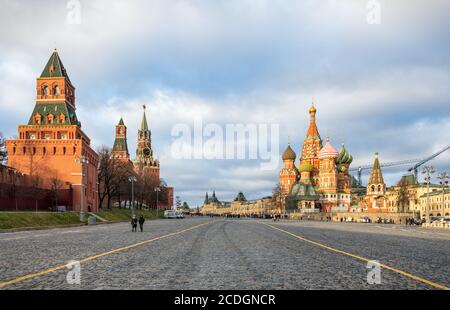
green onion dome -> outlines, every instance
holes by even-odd
[[[302,161],[302,162],[298,168],[298,170],[300,173],[303,172],[312,172],[314,168],[313,167],[308,161]]]
[[[288,146],[284,152],[283,152],[282,156],[282,160],[295,160],[296,158],[296,154],[289,145]]]
[[[351,164],[353,160],[353,158],[350,154],[346,149],[344,145],[345,144],[342,144],[337,160],[337,164]]]

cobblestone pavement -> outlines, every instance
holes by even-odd
[[[86,261],[81,266],[81,285],[69,285],[66,280],[68,269],[62,269],[5,286],[1,289],[434,289],[429,285],[383,268],[381,272],[381,284],[368,284],[366,262],[306,242],[263,224],[269,224],[294,234],[352,254],[379,261],[384,264],[446,286],[450,286],[450,232],[390,225],[286,221],[278,222],[238,219],[187,218],[183,220],[160,220],[147,222],[143,233],[132,233],[127,223],[0,234],[0,283],[88,257],[204,224],[191,230]]]

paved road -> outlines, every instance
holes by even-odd
[[[196,218],[188,218],[184,220],[162,220],[147,222],[144,233],[131,233],[127,223],[78,228],[70,228],[0,234],[0,289],[241,289],[434,289],[433,283],[450,287],[450,232],[390,225],[312,222],[274,222],[269,221]],[[367,284],[367,262],[350,255],[377,260],[396,270],[381,269],[381,284]],[[68,261],[86,259],[81,265],[81,285],[69,285],[66,280],[68,270],[64,266]],[[406,272],[411,276],[404,276],[400,272]],[[60,268],[53,271],[48,268]]]

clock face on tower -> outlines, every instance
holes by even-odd
[[[145,156],[150,156],[151,151],[150,150],[148,147],[146,148],[144,148],[143,153]]]

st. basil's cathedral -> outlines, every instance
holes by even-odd
[[[316,210],[326,212],[346,210],[350,207],[351,203],[352,177],[349,173],[349,167],[353,160],[353,158],[343,144],[338,152],[331,142],[330,137],[327,137],[324,145],[316,124],[316,116],[317,110],[313,103],[309,110],[310,121],[306,136],[302,148],[300,161],[297,168],[295,163],[297,156],[289,143],[282,155],[283,167],[280,173],[280,193],[283,198],[283,202],[287,210],[294,210],[299,209],[305,211],[312,211]]]

